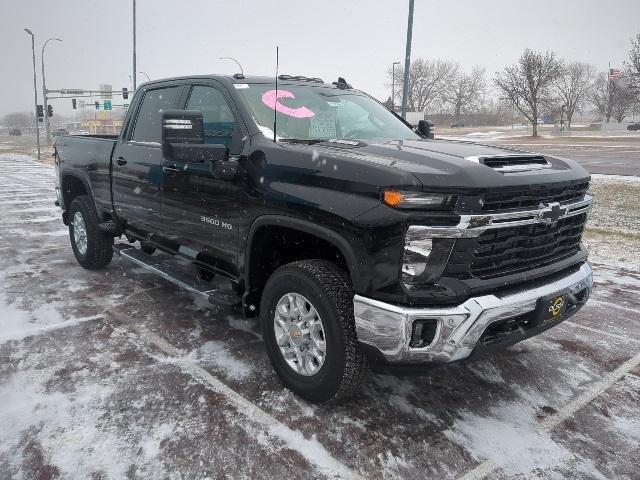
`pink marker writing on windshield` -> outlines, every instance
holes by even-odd
[[[307,118],[315,116],[314,112],[303,106],[303,107],[292,108],[282,104],[279,100],[281,98],[295,98],[295,95],[290,91],[278,89],[276,96],[276,90],[269,90],[262,95],[262,102],[269,107],[285,115],[296,118]]]

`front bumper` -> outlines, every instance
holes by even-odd
[[[359,341],[372,349],[389,364],[403,364],[407,365],[447,363],[468,358],[479,344],[482,336],[488,326],[497,322],[535,312],[540,299],[559,293],[566,292],[581,299],[580,303],[575,303],[556,323],[568,317],[580,309],[590,294],[593,283],[592,269],[587,262],[574,271],[533,282],[529,286],[495,294],[472,297],[458,306],[439,308],[424,308],[399,306],[356,295],[354,299],[354,310],[356,329]],[[434,338],[430,345],[420,348],[410,347],[413,321],[435,318],[437,326]]]

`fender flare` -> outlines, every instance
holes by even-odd
[[[356,270],[357,260],[352,248],[348,241],[338,233],[328,228],[309,221],[284,215],[278,215],[268,214],[256,218],[251,225],[247,238],[244,262],[245,267],[246,291],[250,290],[250,272],[251,253],[255,234],[258,229],[264,226],[280,226],[289,228],[313,235],[326,241],[334,245],[342,254],[346,261],[349,274],[355,290],[359,291],[359,276]]]
[[[70,206],[65,199],[64,182],[67,177],[72,177],[81,182],[85,189],[90,199],[91,203],[99,216],[99,213],[94,198],[93,190],[91,185],[87,178],[83,178],[83,176],[73,169],[65,169],[60,172],[59,176],[60,180],[60,184],[61,196],[64,201],[63,216],[64,221]],[[64,223],[67,224],[66,220]]]

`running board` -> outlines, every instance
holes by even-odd
[[[130,245],[120,243],[113,246],[114,252],[122,258],[128,260],[185,289],[206,298],[211,304],[222,304],[231,306],[235,306],[241,304],[241,297],[229,289],[216,288],[212,289],[209,283],[194,278],[190,275],[162,262],[159,258],[147,254]]]

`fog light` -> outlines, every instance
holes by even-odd
[[[415,348],[423,348],[429,346],[434,340],[437,331],[438,319],[427,319],[425,320],[414,320],[412,327],[412,332],[410,344],[410,347]]]

